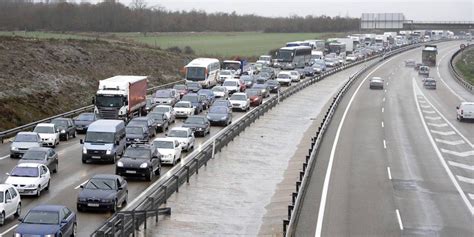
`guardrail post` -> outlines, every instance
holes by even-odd
[[[136,224],[135,212],[132,212],[132,231],[133,229],[132,234],[132,236],[135,237],[135,231],[139,229],[138,228]]]
[[[173,175],[173,176],[176,180],[176,187],[177,185],[176,190],[177,194],[179,191],[179,176],[177,175]]]
[[[287,228],[288,224],[289,226],[290,220],[283,220],[283,236],[286,236]]]
[[[213,142],[212,153],[212,157],[210,158],[214,159],[215,155],[216,140],[214,138]]]
[[[190,166],[185,166],[187,175],[187,183],[189,183],[190,174],[189,167]]]
[[[195,158],[194,157],[194,161],[196,161],[196,174],[200,173],[199,172],[198,169],[199,171],[199,160]]]
[[[296,192],[292,192],[292,204],[294,205],[296,201],[296,199],[298,195],[298,193]]]
[[[163,190],[164,188],[164,198],[165,196],[164,204],[168,203],[167,202],[167,186],[163,185],[162,188]]]
[[[145,209],[144,214],[144,230],[148,229],[147,228],[147,212]]]

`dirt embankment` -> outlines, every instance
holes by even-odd
[[[151,75],[150,85],[157,85],[180,79],[179,70],[191,56],[175,54],[170,52],[124,43],[111,43],[103,41],[85,40],[40,40],[15,37],[0,37],[0,131],[90,104],[99,80],[116,75]]]

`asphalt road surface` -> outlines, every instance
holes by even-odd
[[[296,236],[474,236],[474,153],[472,143],[474,139],[474,122],[457,122],[455,107],[462,101],[474,101],[474,96],[468,93],[451,78],[448,67],[449,58],[459,46],[460,42],[448,42],[438,44],[438,65],[431,68],[430,76],[438,81],[436,91],[423,88],[422,79],[413,68],[405,67],[404,61],[408,59],[421,60],[421,49],[416,49],[391,58],[383,64],[372,69],[358,80],[344,98],[329,127],[319,153],[318,160],[304,199],[301,213],[296,224]],[[369,90],[369,79],[374,76],[379,76],[385,79],[385,88],[381,90]]]

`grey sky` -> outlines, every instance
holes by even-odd
[[[230,12],[235,11],[239,14],[248,14],[253,13],[259,15],[274,17],[296,15],[302,16],[311,15],[346,16],[359,17],[363,13],[396,13],[400,12],[404,13],[406,18],[411,20],[426,21],[474,21],[474,0],[417,0],[411,1],[407,0],[403,1],[387,0],[312,0],[145,0],[149,6],[161,6],[171,10],[189,10],[194,9],[203,10],[207,12]],[[132,0],[118,0],[124,4],[129,5]],[[100,0],[89,0],[95,2]]]

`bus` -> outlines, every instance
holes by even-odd
[[[283,47],[279,49],[276,53],[277,62],[275,66],[279,67],[284,70],[292,70],[296,68],[303,68],[310,63],[311,57],[312,48],[308,46],[295,46],[293,47]]]
[[[437,46],[435,45],[425,45],[425,48],[423,48],[422,53],[422,64],[428,66],[436,66],[436,60],[437,50]]]
[[[185,76],[186,82],[198,82],[205,88],[209,88],[217,84],[219,76],[220,70],[220,60],[213,58],[198,58],[193,60],[185,66]]]
[[[336,42],[333,42],[329,43],[329,53],[335,53],[336,55],[340,55],[341,53],[345,53],[346,51],[346,44],[344,43]]]

